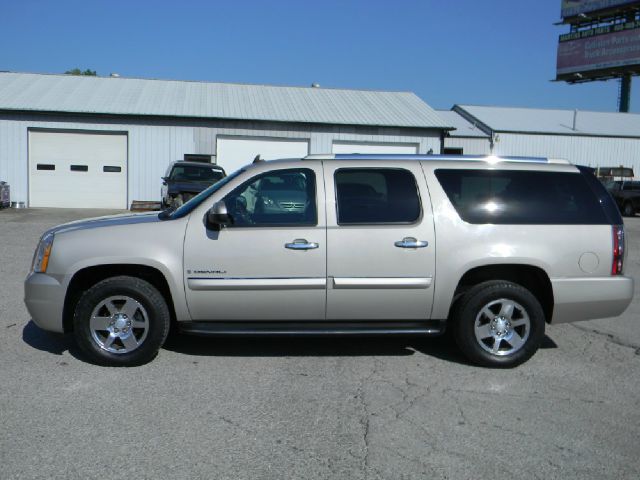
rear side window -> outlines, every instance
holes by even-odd
[[[504,171],[482,170],[437,169],[435,174],[447,195],[460,216],[467,223],[478,224],[610,224],[597,197],[592,191],[583,175],[578,173],[527,171]]]
[[[414,176],[407,170],[397,169],[354,168],[352,169],[341,169],[335,172],[335,181],[337,200],[338,223],[342,225],[347,224],[409,224],[417,221],[421,213],[420,201]]]

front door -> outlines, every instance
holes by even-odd
[[[224,199],[233,224],[218,231],[208,229],[201,218],[192,217],[187,228],[184,251],[185,287],[189,310],[193,320],[321,320],[325,318],[326,296],[326,237],[323,181],[321,164],[311,164],[304,168],[275,169],[256,175],[226,195]]]
[[[401,167],[375,166],[363,166],[361,161],[336,163],[325,162],[327,198],[328,287],[327,294],[327,320],[429,320],[433,300],[435,264],[435,239],[433,218],[425,178],[418,162],[403,162]]]

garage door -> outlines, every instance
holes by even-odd
[[[127,134],[75,133],[44,131],[29,131],[29,207],[91,208],[127,209]]]
[[[307,140],[275,139],[264,139],[232,137],[218,137],[216,153],[217,155],[217,164],[221,165],[225,170],[229,174],[239,168],[252,162],[258,154],[262,159],[267,160],[272,160],[282,158],[301,158],[308,155],[309,145]]]
[[[418,151],[418,144],[394,143],[357,143],[333,142],[332,153],[343,154],[355,153],[400,154],[416,154]]]

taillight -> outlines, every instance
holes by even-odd
[[[625,246],[624,225],[612,225],[613,243],[613,250],[612,275],[622,275],[623,273]]]

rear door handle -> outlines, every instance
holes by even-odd
[[[393,244],[397,247],[402,248],[423,248],[428,246],[428,241],[420,241],[413,237],[405,237],[402,241],[397,241]]]
[[[315,242],[309,242],[305,239],[297,239],[292,242],[285,244],[285,248],[295,250],[306,250],[317,249],[319,246],[319,244]]]

